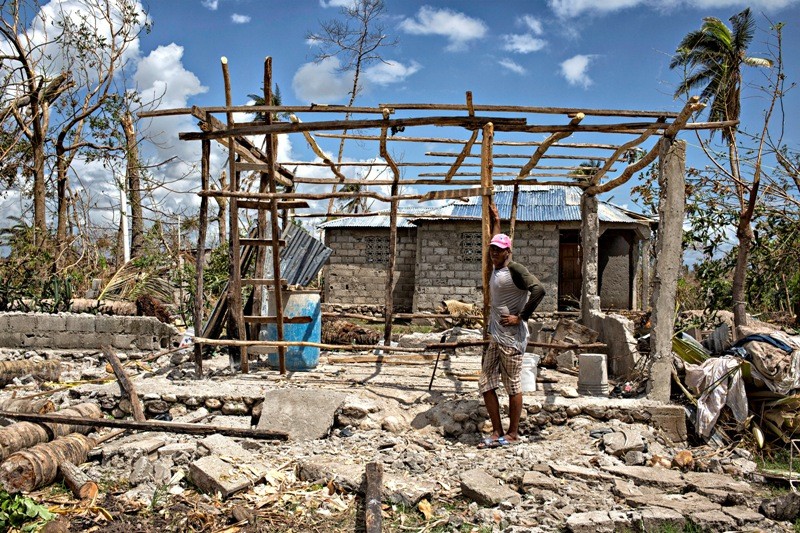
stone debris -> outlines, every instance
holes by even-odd
[[[479,351],[467,356],[452,355],[436,376],[429,392],[430,366],[322,365],[315,371],[283,377],[255,370],[248,377],[229,374],[227,354],[205,361],[207,378],[189,378],[190,357],[165,354],[140,373],[135,384],[149,415],[168,415],[178,422],[250,429],[256,419],[259,428],[290,432],[290,441],[272,442],[213,435],[196,436],[149,432],[127,433],[96,448],[84,468],[93,479],[118,479],[122,485],[116,497],[137,509],[166,506],[192,494],[194,506],[217,517],[225,501],[257,511],[279,501],[292,502],[313,497],[326,502],[321,514],[340,512],[363,493],[365,465],[373,460],[383,465],[383,503],[416,513],[430,501],[437,513],[428,520],[445,530],[530,531],[681,531],[690,520],[697,527],[715,531],[743,529],[790,532],[800,511],[800,499],[793,494],[765,500],[751,456],[742,450],[705,459],[702,449],[687,449],[684,408],[632,399],[609,399],[561,394],[577,385],[575,376],[544,369],[545,389],[525,395],[520,443],[487,451],[475,448],[489,420],[474,382],[457,380],[454,373],[473,374],[480,364]],[[53,403],[62,407],[89,398],[98,403],[105,412],[127,417],[131,407],[115,383],[85,384],[52,394]],[[24,357],[59,358],[63,361],[62,381],[76,381],[90,369],[109,379],[96,353],[29,353]],[[133,375],[143,354],[120,354]],[[693,458],[679,469],[675,458],[684,450]],[[172,365],[188,365],[186,373],[161,372]],[[414,339],[418,343],[439,342],[438,334]],[[0,351],[0,359],[24,355]],[[442,503],[458,506],[459,511],[447,511]]]

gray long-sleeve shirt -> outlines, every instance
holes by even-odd
[[[491,305],[489,321],[489,332],[493,339],[500,344],[514,347],[522,353],[526,350],[529,332],[527,326],[527,321],[546,293],[538,279],[525,268],[522,264],[510,261],[503,267],[492,271],[489,285],[491,300]],[[520,324],[516,326],[504,326],[499,323],[503,315],[520,315]]]

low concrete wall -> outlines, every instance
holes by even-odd
[[[158,350],[167,348],[180,341],[180,335],[175,327],[163,323],[152,317],[109,316],[101,315],[62,313],[57,314],[12,312],[0,314],[0,347],[10,348],[81,349],[99,349],[106,345],[122,350]]]

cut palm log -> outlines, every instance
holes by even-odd
[[[37,444],[47,442],[55,438],[74,433],[89,433],[93,428],[88,425],[80,425],[51,423],[16,422],[0,429],[0,462],[15,452],[31,447]],[[84,403],[60,411],[54,415],[72,416],[87,419],[98,419],[102,417],[102,412],[96,404],[90,403]]]
[[[14,412],[22,412],[44,414],[55,411],[55,404],[48,398],[37,397],[35,398],[10,398],[0,402],[0,410]]]
[[[41,443],[29,449],[16,452],[7,458],[0,466],[0,484],[8,493],[28,492],[49,485],[57,478],[59,465],[68,461],[74,464],[80,464],[86,461],[89,452],[95,445],[95,440],[80,434],[70,434],[46,443]]]
[[[0,362],[0,386],[4,386],[11,382],[15,379],[27,375],[32,375],[36,380],[43,381],[59,381],[61,370],[61,362],[57,360],[36,361],[24,360],[17,360],[15,361],[4,361]]]
[[[76,465],[69,461],[66,461],[59,464],[58,467],[65,484],[69,487],[75,497],[81,499],[93,499],[97,494],[99,489],[97,483],[92,480],[88,475],[81,470]]]

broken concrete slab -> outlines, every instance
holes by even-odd
[[[529,471],[524,473],[522,483],[524,488],[531,488],[558,491],[562,485],[562,481],[538,471]]]
[[[559,477],[594,480],[613,481],[615,476],[601,471],[586,467],[575,465],[553,463],[549,465],[555,475]]]
[[[738,526],[742,526],[759,522],[765,520],[765,517],[761,514],[743,505],[736,505],[738,506],[723,507],[722,511],[732,517]]]
[[[709,489],[723,490],[728,492],[744,494],[750,494],[754,491],[749,483],[742,481],[738,481],[730,477],[725,475],[706,472],[695,472],[692,471],[683,473],[683,478],[690,487]]]
[[[630,497],[625,500],[627,504],[633,507],[660,507],[672,509],[684,515],[688,515],[691,513],[709,511],[718,511],[721,506],[696,493],[691,492],[684,494],[654,494]]]
[[[220,456],[243,462],[253,462],[257,459],[254,454],[245,449],[234,440],[220,434],[212,434],[199,441],[198,446],[206,450],[211,455]]]
[[[684,486],[685,482],[680,472],[657,467],[637,466],[629,466],[625,465],[615,466],[611,465],[602,467],[605,472],[631,479],[638,485],[651,485],[667,489],[676,489]]]
[[[326,438],[333,426],[335,414],[346,397],[344,393],[318,389],[314,390],[283,389],[268,391],[265,396],[260,419],[257,428],[261,429],[287,432],[290,440],[310,440]]]
[[[638,518],[640,521],[642,531],[667,531],[669,527],[676,531],[682,531],[686,522],[685,516],[673,509],[661,507],[645,507],[638,510]]]
[[[617,512],[613,513],[606,511],[592,511],[590,512],[577,513],[570,515],[566,522],[567,529],[574,533],[612,533],[618,531],[623,531],[631,529],[631,521],[625,514]]]
[[[104,445],[102,449],[103,462],[107,462],[112,457],[118,455],[127,455],[134,451],[138,455],[149,455],[168,443],[167,437],[162,434],[148,432],[136,435],[132,435],[120,440],[120,441]]]
[[[702,531],[729,531],[737,525],[735,519],[731,516],[719,510],[709,510],[707,511],[699,511],[691,514],[690,518],[695,525]]]
[[[384,473],[382,496],[383,500],[392,503],[401,504],[409,508],[415,508],[421,500],[430,498],[436,488],[436,484],[425,480],[415,479],[394,474],[388,473]]]
[[[222,498],[226,498],[255,484],[261,476],[246,468],[242,468],[238,465],[223,460],[216,456],[206,456],[191,463],[189,467],[189,479],[202,491],[209,494],[221,494]]]
[[[623,429],[623,430],[605,434],[603,436],[603,443],[606,452],[619,458],[629,452],[643,452],[645,449],[645,442],[641,433],[637,431],[629,429]]]
[[[461,474],[461,492],[464,497],[476,502],[481,505],[493,506],[505,502],[515,505],[518,505],[521,501],[520,494],[505,485],[500,484],[500,481],[488,474],[485,470],[479,468],[465,472]]]

